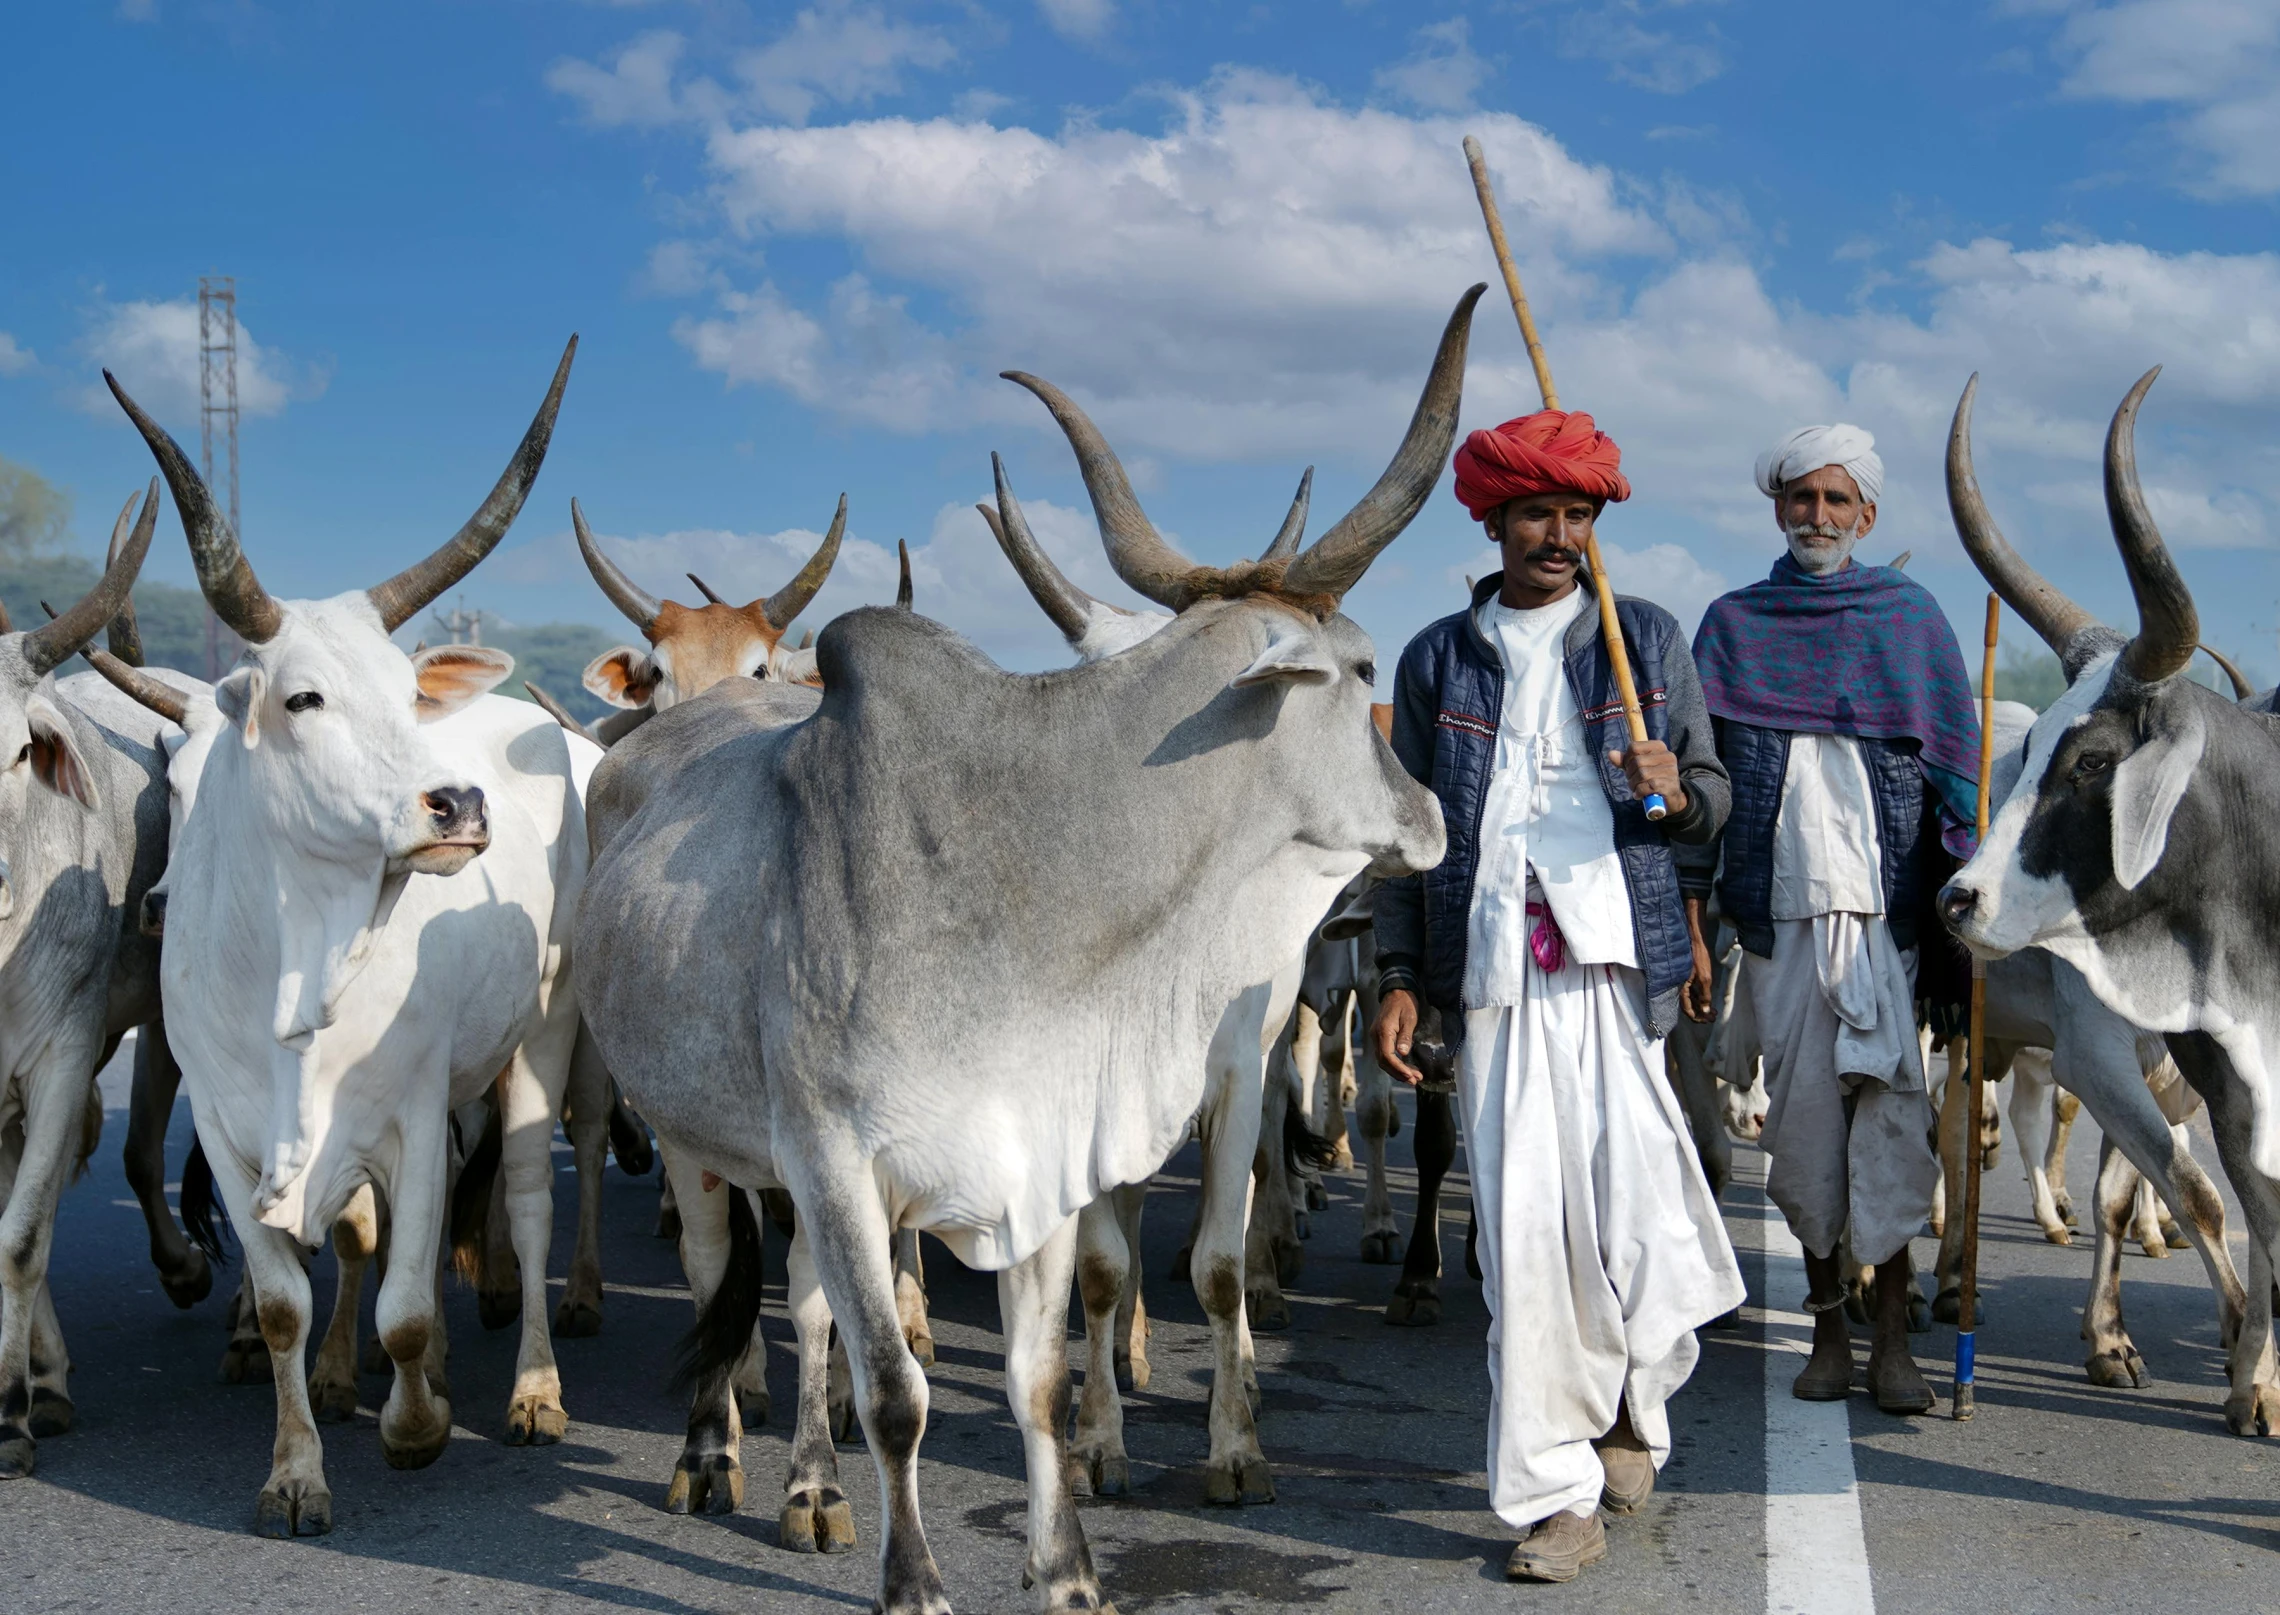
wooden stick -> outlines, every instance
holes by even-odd
[[[1468,135],[1463,144],[1483,217],[1534,371],[1545,410],[1560,408],[1547,357],[1537,333],[1522,284],[1498,212],[1483,150],[1476,138]],[[1586,559],[1598,602],[1602,632],[1630,738],[1634,746],[1649,738],[1616,608],[1615,596],[1594,535],[1586,539]],[[1661,795],[1650,793],[1642,800],[1648,820],[1657,822],[1667,815],[1667,805]]]
[[[1979,1217],[1981,1194],[1981,1154],[1978,1137],[1984,1089],[1985,962],[1975,955],[1972,962],[1968,1056],[1968,1099],[1964,1132],[1966,1154],[1956,1368],[1952,1413],[1955,1420],[1969,1420],[1975,1410],[1975,1339]],[[1983,844],[1988,831],[1994,746],[1992,714],[2000,613],[2000,598],[1992,592],[1988,596],[1980,696],[1982,736],[1976,807],[1976,837]]]

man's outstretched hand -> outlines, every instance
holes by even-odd
[[[1373,1051],[1382,1067],[1408,1085],[1415,1086],[1422,1080],[1424,1073],[1407,1063],[1419,1020],[1417,1000],[1410,991],[1396,988],[1383,994],[1378,1014],[1371,1028]]]

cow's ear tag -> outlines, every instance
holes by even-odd
[[[266,694],[266,675],[259,666],[242,666],[224,677],[214,688],[214,703],[226,720],[241,730],[244,745],[251,750],[259,745],[259,711]]]
[[[1232,687],[1241,688],[1269,682],[1287,680],[1326,682],[1334,678],[1337,670],[1313,627],[1294,621],[1276,623],[1270,643],[1249,666],[1232,681]]]
[[[430,722],[460,709],[475,698],[490,691],[513,671],[513,656],[499,650],[469,645],[444,645],[423,650],[412,657],[419,690],[415,711],[420,722]]]
[[[2175,733],[2155,735],[2116,766],[2111,797],[2112,864],[2116,881],[2125,890],[2134,890],[2154,869],[2164,853],[2173,816],[2201,759],[2207,735],[2199,714],[2187,712]]]
[[[633,710],[648,704],[660,680],[660,672],[652,656],[629,646],[620,646],[597,658],[586,668],[582,678],[583,686],[600,699],[619,708]]]

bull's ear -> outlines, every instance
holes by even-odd
[[[259,713],[266,696],[266,675],[259,666],[243,666],[231,672],[215,685],[213,694],[216,707],[225,719],[240,729],[245,746],[250,750],[259,744]]]
[[[2199,713],[2189,710],[2179,715],[2174,730],[2152,736],[2117,766],[2111,796],[2112,864],[2116,881],[2127,891],[2136,888],[2157,865],[2165,850],[2172,818],[2201,759],[2207,736]]]
[[[423,650],[412,657],[419,690],[415,713],[420,722],[430,722],[455,712],[479,696],[488,693],[514,670],[513,656],[499,650],[469,645],[444,645]]]
[[[1294,620],[1276,622],[1269,643],[1250,666],[1232,680],[1232,687],[1240,688],[1280,680],[1325,682],[1336,677],[1337,669],[1318,633],[1311,626]]]
[[[660,680],[660,672],[653,657],[629,646],[620,646],[594,660],[585,670],[582,680],[584,687],[603,701],[620,708],[637,709],[649,703]]]
[[[812,647],[786,651],[779,647],[770,657],[772,675],[782,681],[815,685],[820,684],[816,653]]]
[[[34,777],[49,790],[75,801],[90,812],[99,810],[100,798],[94,777],[60,711],[43,695],[33,695],[26,703],[25,711],[30,730],[29,761]]]

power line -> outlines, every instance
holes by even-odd
[[[233,536],[240,535],[236,296],[233,276],[207,275],[199,277],[199,304],[202,470],[209,488],[216,484],[215,439],[218,420],[227,447],[226,495],[229,526]],[[218,681],[221,669],[221,626],[210,607],[207,613],[207,681]]]

